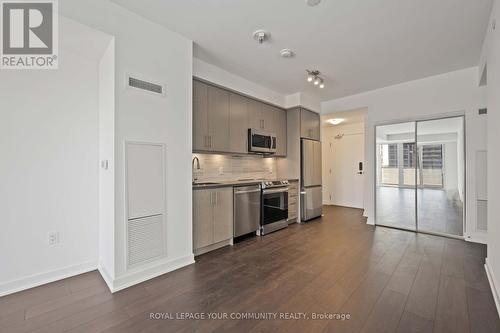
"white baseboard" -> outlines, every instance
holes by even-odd
[[[485,263],[485,268],[490,286],[493,296],[497,310],[497,313],[500,317],[500,296],[498,286],[497,286],[495,281],[497,281],[493,272],[490,267],[488,262],[488,258],[486,258]]]
[[[63,268],[45,272],[6,282],[0,283],[0,297],[17,292],[35,287],[84,273],[98,269],[97,268],[97,261],[92,261],[76,265],[68,266]]]
[[[183,267],[194,263],[194,255],[191,254],[183,257],[172,259],[165,259],[151,264],[147,267],[137,268],[114,279],[111,279],[108,273],[104,269],[101,273],[111,292],[113,293],[140,283]]]
[[[470,242],[483,244],[487,244],[487,238],[485,233],[470,233],[472,234],[465,235],[464,240]]]
[[[113,286],[113,278],[109,273],[107,269],[100,263],[98,267],[98,271],[108,287],[108,289],[112,290]]]

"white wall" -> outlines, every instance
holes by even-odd
[[[193,57],[193,75],[196,77],[210,82],[233,90],[252,97],[262,100],[280,107],[285,107],[285,95],[272,90],[253,82],[231,73],[221,68]]]
[[[0,153],[0,211],[2,211],[0,239],[0,295],[29,287],[58,278],[95,268],[98,260],[99,180],[99,87],[98,59],[88,58],[66,47],[64,37],[60,47],[58,70],[2,71],[0,78]],[[59,232],[59,244],[48,245],[48,232]]]
[[[115,186],[114,158],[115,152],[115,96],[114,92],[115,82],[115,54],[114,39],[112,39],[108,45],[99,63],[99,160],[103,163],[107,163],[107,168],[103,164],[99,170],[99,265],[100,270],[112,278],[114,278],[115,257],[114,258],[115,248],[115,214],[114,210],[115,196],[114,190]]]
[[[500,18],[500,2],[496,0],[493,8],[489,26],[483,48],[480,67],[483,68],[486,63],[487,71],[487,79],[488,135],[487,142],[489,147],[487,159],[488,179],[488,238],[487,269],[498,310],[500,311],[500,221],[500,185],[500,176],[498,172],[500,168],[500,151],[497,146],[500,141],[500,132],[499,130],[500,122],[500,39],[498,21]],[[496,22],[496,28],[494,31],[492,22]]]
[[[93,0],[84,1],[66,0],[59,3],[60,12],[66,16],[115,37],[115,66],[116,70],[115,93],[116,110],[115,117],[115,218],[114,233],[115,247],[114,278],[107,276],[107,281],[112,289],[116,290],[193,262],[192,247],[192,209],[191,174],[192,126],[192,41],[185,38],[143,18],[109,1]],[[124,179],[124,144],[126,140],[143,141],[166,144],[166,189],[167,222],[166,227],[167,256],[163,258],[127,271],[126,260],[125,228],[126,210]],[[161,97],[125,88],[125,73],[134,74],[166,85],[166,97]]]
[[[316,112],[321,112],[321,102],[319,98],[306,93],[300,92],[292,94],[283,94],[270,89],[231,73],[221,68],[193,57],[193,75],[196,77],[241,93],[283,108],[289,109],[298,106],[302,106]]]
[[[459,114],[465,114],[466,119],[467,185],[467,194],[466,220],[468,225],[475,225],[475,194],[474,190],[475,158],[475,150],[484,149],[484,131],[480,130],[481,117],[477,115],[477,109],[485,106],[485,89],[478,87],[478,69],[474,67],[392,86],[322,103],[322,114],[367,107],[365,157],[366,169],[365,213],[368,217],[368,223],[374,224],[374,191],[370,190],[374,188],[374,125],[400,121],[422,119]],[[473,239],[474,235],[470,233],[468,228],[465,234]]]

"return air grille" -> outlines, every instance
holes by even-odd
[[[150,92],[156,94],[160,95],[164,95],[165,90],[163,85],[158,84],[139,79],[131,76],[128,76],[128,86],[134,88]]]
[[[163,226],[163,215],[154,216],[128,220],[128,230],[127,234],[128,246],[128,265],[133,266],[163,256],[165,252],[165,246]]]

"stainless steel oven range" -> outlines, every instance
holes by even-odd
[[[261,186],[262,190],[261,219],[261,236],[271,232],[287,227],[288,225],[287,218],[288,220],[288,180],[280,180],[278,181],[263,181]]]

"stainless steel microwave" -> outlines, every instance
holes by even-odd
[[[257,153],[272,154],[276,152],[277,139],[275,134],[255,129],[248,129],[248,151],[251,152]]]

